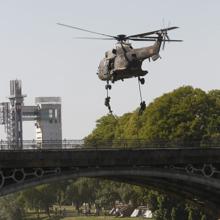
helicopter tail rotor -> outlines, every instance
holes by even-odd
[[[166,30],[163,34],[163,43],[162,48],[164,51],[166,42],[165,40],[167,40],[169,43],[170,39],[167,32]]]
[[[172,23],[169,21],[166,29],[165,27],[165,23],[163,18],[163,27],[162,31],[163,29],[162,33],[163,39],[162,49],[164,50],[165,48],[166,42],[182,42],[182,40],[171,40],[168,34],[168,30],[170,30],[172,28],[170,24]]]

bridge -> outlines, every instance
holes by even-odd
[[[99,148],[85,148],[82,144],[77,142],[74,146],[73,142],[65,148],[59,149],[41,149],[11,150],[1,149],[0,154],[0,196],[15,192],[24,189],[28,187],[60,180],[72,179],[82,177],[102,178],[144,186],[176,195],[195,202],[209,209],[219,215],[220,193],[220,148],[216,147],[203,148],[186,148],[154,148],[154,146],[143,148],[128,148],[124,146],[120,148],[108,148],[100,146]]]

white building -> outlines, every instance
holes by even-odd
[[[61,98],[59,97],[35,97],[35,102],[38,107],[38,114],[36,122],[36,140],[40,147],[45,148],[61,148],[62,136],[62,129],[61,108]]]

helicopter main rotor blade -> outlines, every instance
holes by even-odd
[[[118,38],[115,36],[113,36],[101,33],[88,30],[84,29],[69,25],[60,23],[56,23],[59,25],[70,28],[75,29],[86,32],[90,33],[104,36],[109,37],[116,39]]]
[[[180,27],[173,26],[175,27],[171,27],[157,30],[149,32],[139,34],[127,36],[127,39],[129,39],[133,37],[143,37],[149,35],[155,34],[161,32],[163,32],[176,29]]]
[[[140,38],[129,38],[129,40],[136,41],[150,41],[154,42],[158,39],[155,38],[156,39],[151,38],[153,39],[149,39],[145,38],[146,39]]]
[[[152,39],[157,40],[158,38],[158,36],[147,36],[145,37],[135,38],[131,37],[133,38],[129,38],[129,40],[136,39]],[[166,40],[168,40],[167,38],[166,36]],[[169,38],[170,41],[172,39]],[[181,41],[183,40],[179,40],[177,41]]]
[[[115,38],[103,38],[89,37],[74,37],[74,39],[85,39],[98,40],[115,40]]]
[[[129,40],[136,41],[154,41],[154,42],[158,39],[156,38],[129,38]],[[170,40],[164,39],[161,41],[172,42],[183,42],[183,40]]]
[[[183,42],[183,40],[173,40],[171,39],[167,40],[169,39],[165,39],[162,41],[169,42]]]

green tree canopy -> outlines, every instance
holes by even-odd
[[[0,208],[1,206],[0,213],[0,220],[22,220],[24,216],[24,211],[22,206],[22,202],[20,200],[19,202],[20,198],[19,194],[13,194],[15,195],[10,195],[0,198]]]
[[[114,117],[110,115],[105,116],[98,120],[96,128],[93,131],[86,139],[86,143],[91,143],[95,140],[96,145],[102,144],[106,139],[109,142],[117,142],[128,140],[142,139],[144,144],[149,143],[154,143],[160,146],[167,143],[180,146],[180,145],[188,147],[197,146],[205,146],[209,143],[217,143],[220,139],[220,90],[214,90],[207,93],[199,89],[188,86],[183,86],[169,93],[167,93],[156,99],[148,105],[144,113],[140,117],[137,110],[132,113],[127,113],[119,117]]]
[[[118,146],[123,147],[126,139],[126,146],[140,146],[147,147],[148,145],[152,147],[161,146],[203,147],[220,145],[220,90],[213,90],[208,93],[200,89],[194,88],[190,86],[183,86],[159,97],[149,104],[143,114],[139,115],[137,110],[131,113],[127,113],[119,117],[115,117],[108,115],[103,117],[97,121],[97,126],[89,136],[84,139],[89,146],[94,140],[97,146],[103,147],[106,139],[112,144],[112,147]],[[147,192],[147,200],[157,220],[173,219],[205,219],[205,215],[196,208],[187,205],[179,200],[152,192]],[[120,190],[118,195],[122,200],[126,201],[130,198],[135,199],[140,205],[141,192],[133,187],[129,188],[124,192],[125,187]]]

